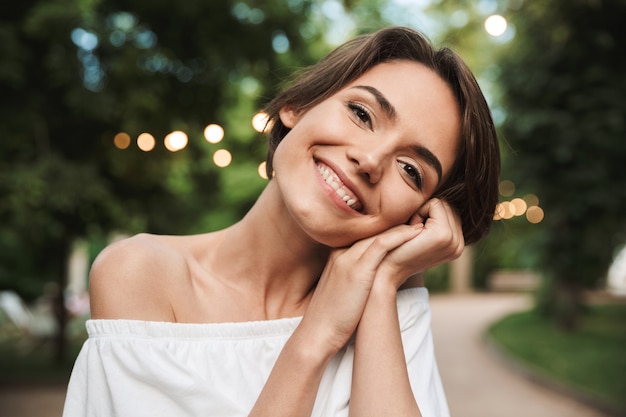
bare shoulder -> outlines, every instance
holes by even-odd
[[[175,321],[168,296],[172,277],[184,277],[188,270],[183,252],[170,243],[171,237],[144,234],[140,234],[112,244],[103,250],[93,263],[90,274],[90,288],[91,314],[93,319],[127,319],[161,321]]]

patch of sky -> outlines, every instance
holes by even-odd
[[[262,10],[257,8],[253,8],[250,12],[248,19],[249,19],[250,23],[255,24],[259,24],[263,22],[265,18],[265,14]]]
[[[256,8],[252,8],[243,2],[237,2],[231,9],[231,14],[238,20],[243,23],[247,23],[256,24],[262,23],[265,19],[265,14],[262,9]]]
[[[441,31],[441,23],[437,21],[434,14],[429,14],[425,13],[425,9],[429,7],[433,2],[432,0],[420,0],[416,1],[406,0],[390,0],[381,11],[384,18],[396,25],[408,26],[416,29],[426,34],[430,37]]]
[[[476,4],[476,8],[479,12],[480,13],[486,15],[490,15],[494,13],[498,10],[498,0],[479,0]]]
[[[319,8],[315,9],[321,15],[322,18],[330,22],[325,33],[325,39],[328,44],[336,46],[342,43],[352,36],[353,36],[356,26],[354,20],[346,13],[342,4],[336,0],[328,0],[321,3]]]
[[[495,125],[502,125],[505,121],[507,117],[507,112],[500,104],[501,93],[498,87],[497,81],[493,77],[500,73],[500,68],[495,65],[492,65],[485,69],[481,74],[477,75],[477,80],[479,84],[491,111],[493,120]]]
[[[137,24],[137,18],[133,14],[126,12],[121,12],[111,15],[110,20],[112,27],[123,32],[129,32],[133,30]]]
[[[250,9],[248,5],[244,3],[240,2],[238,2],[232,7],[231,12],[234,17],[239,20],[243,20],[247,19]]]
[[[509,22],[506,30],[503,34],[499,36],[491,37],[491,41],[495,43],[502,44],[506,43],[510,41],[515,37],[516,31],[514,25],[513,25]]]
[[[492,106],[491,110],[492,114],[492,117],[495,125],[499,126],[503,124],[506,121],[507,115],[506,111],[501,107],[497,106]]]
[[[79,27],[72,30],[71,35],[71,39],[74,44],[81,49],[88,51],[92,51],[98,46],[99,42],[97,35],[91,32],[89,32]]]
[[[247,76],[242,79],[241,80],[239,85],[242,92],[248,95],[253,95],[257,93],[260,87],[259,81],[255,78],[251,76]]]
[[[168,71],[168,66],[170,62],[168,58],[163,55],[159,53],[155,53],[150,56],[149,57],[138,62],[139,66],[150,72],[159,72],[163,73]]]
[[[156,52],[149,56],[140,58],[136,61],[138,66],[148,72],[153,73],[170,74],[176,77],[181,82],[186,83],[191,81],[195,75],[203,69],[205,65],[201,60],[192,60],[190,63],[186,64],[178,60],[172,60],[160,53]]]
[[[304,39],[311,39],[316,35],[317,31],[316,27],[310,22],[306,22],[299,26],[299,31],[301,35]]]
[[[78,48],[77,55],[82,65],[81,77],[82,77],[83,84],[88,90],[96,92],[101,91],[104,85],[104,72],[100,64],[99,58],[90,51]]]
[[[290,44],[289,40],[286,35],[283,31],[277,31],[273,34],[272,41],[272,47],[276,53],[281,54],[286,52],[290,49]]]
[[[303,5],[304,4],[303,0],[287,0],[287,5],[290,10],[295,13],[298,13],[302,11]]]
[[[323,15],[330,20],[337,20],[345,15],[345,11],[342,4],[335,0],[327,0],[322,3],[320,9]]]
[[[487,81],[491,81],[492,82],[497,80],[501,73],[501,69],[499,65],[495,64],[491,64],[484,68],[484,69],[481,73],[482,76],[486,78]]]
[[[433,2],[432,0],[391,0],[388,4],[393,4],[399,6],[409,6],[417,8],[423,10],[430,6]],[[437,3],[439,2],[434,2]]]
[[[155,33],[147,29],[143,28],[139,28],[133,36],[135,45],[141,49],[147,49],[151,48],[155,46],[157,42],[157,37]]]
[[[450,25],[456,28],[461,28],[465,26],[469,21],[469,14],[464,10],[457,10],[451,13],[448,21]]]
[[[109,36],[109,41],[112,45],[116,47],[120,47],[123,46],[126,41],[127,38],[126,33],[120,30],[113,30]]]
[[[186,83],[190,81],[193,77],[193,71],[189,68],[185,66],[181,66],[176,69],[175,74],[179,81]]]
[[[99,44],[99,40],[96,34],[79,27],[73,29],[70,35],[71,40],[77,47],[77,56],[82,65],[81,76],[84,85],[88,90],[96,92],[101,91],[104,86],[104,77],[105,75],[98,58],[94,53]]]

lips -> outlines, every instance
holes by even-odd
[[[345,202],[347,206],[356,211],[360,211],[364,208],[362,204],[354,193],[343,183],[335,172],[328,166],[318,161],[317,163],[317,167],[324,181],[332,187],[337,195]]]

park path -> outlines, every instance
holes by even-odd
[[[511,312],[528,309],[533,301],[529,295],[521,294],[486,293],[482,294],[472,293],[455,295],[431,295],[431,305],[433,316],[433,333],[439,368],[450,407],[452,417],[607,417],[604,413],[583,404],[578,401],[533,382],[512,371],[512,367],[494,354],[487,346],[484,335],[489,325],[498,319]]]
[[[531,382],[514,372],[488,349],[484,337],[484,333],[489,324],[508,313],[529,308],[531,301],[528,295],[495,293],[481,294],[472,293],[457,295],[431,295],[431,304],[433,312],[433,331],[439,367],[453,417],[603,417],[607,416],[568,397]],[[0,417],[61,417],[66,387],[57,385],[1,385],[0,390]]]

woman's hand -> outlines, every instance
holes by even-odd
[[[358,241],[348,248],[340,248],[332,251],[315,290],[301,326],[319,346],[318,351],[333,354],[345,345],[354,332],[360,320],[374,283],[399,288],[408,277],[416,273],[458,257],[463,251],[464,243],[460,221],[450,206],[442,200],[432,199],[422,206],[413,218],[410,225],[398,225],[378,235]]]
[[[320,278],[300,327],[306,329],[312,340],[321,344],[317,347],[323,352],[334,354],[345,345],[356,329],[362,314],[374,281],[384,259],[395,249],[410,241],[422,232],[422,226],[400,225],[373,237],[356,242],[351,247],[336,249],[331,252],[325,268]]]
[[[413,226],[423,224],[423,230],[412,239],[408,241],[391,251],[384,259],[379,270],[379,276],[381,280],[386,280],[397,288],[410,276],[443,263],[453,260],[462,254],[464,247],[464,241],[460,219],[454,211],[445,201],[437,199],[431,199],[423,205],[410,221]]]

